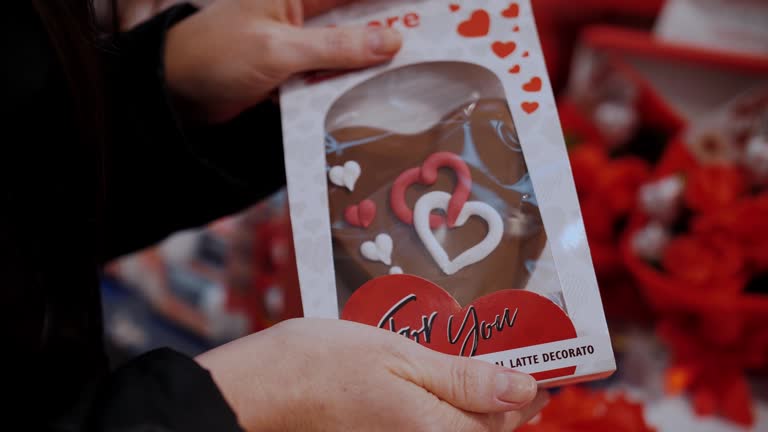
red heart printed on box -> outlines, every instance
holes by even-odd
[[[492,43],[491,47],[494,53],[500,58],[504,58],[511,54],[516,48],[517,44],[513,41],[501,42],[503,41],[496,41]]]
[[[463,308],[449,293],[430,281],[413,275],[386,275],[373,279],[361,286],[349,299],[341,314],[341,318],[382,328],[401,334],[427,347],[447,354],[467,356],[480,355],[575,338],[577,334],[571,321],[561,308],[543,296],[524,290],[503,290],[481,297]],[[540,380],[571,375],[575,373],[575,366],[531,374]]]
[[[461,22],[457,28],[457,32],[462,36],[467,38],[474,37],[482,37],[488,34],[490,27],[490,16],[485,10],[479,9],[473,12],[468,20]]]
[[[530,114],[537,110],[539,106],[540,105],[536,102],[521,102],[521,107],[526,113]]]
[[[540,78],[536,76],[534,76],[530,81],[524,84],[523,83],[522,89],[528,92],[537,92],[541,90],[542,86],[542,82]]]
[[[516,3],[511,3],[508,8],[502,11],[501,15],[506,18],[514,18],[518,17],[519,13],[519,5]]]

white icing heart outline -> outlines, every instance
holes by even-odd
[[[429,217],[432,211],[438,209],[446,211],[451,195],[442,191],[433,191],[424,195],[417,200],[414,209],[414,226],[420,239],[442,271],[448,275],[454,274],[465,267],[480,261],[494,251],[499,244],[503,236],[503,220],[497,211],[488,204],[478,201],[466,201],[455,223],[455,227],[460,227],[472,216],[481,217],[487,223],[488,231],[485,238],[477,244],[461,253],[451,261],[447,253],[443,248],[430,228]]]
[[[362,244],[360,248],[361,255],[365,258],[371,261],[380,261],[387,265],[391,265],[391,255],[393,248],[393,242],[391,237],[387,233],[382,233],[377,235],[374,241],[367,241]]]
[[[355,185],[361,174],[361,167],[355,160],[346,161],[342,167],[341,165],[333,166],[328,172],[329,181],[337,186],[343,186],[347,188],[351,191],[354,191]]]

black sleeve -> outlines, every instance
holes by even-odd
[[[190,128],[181,123],[172,109],[164,84],[162,59],[164,35],[170,27],[196,11],[192,6],[180,5],[167,10],[134,30],[116,36],[104,50],[107,67],[113,138],[106,155],[106,258],[129,252],[158,241],[175,230],[197,226],[243,209],[283,185],[284,179],[279,111],[275,105],[268,102],[253,108],[227,124],[202,128]],[[241,431],[233,413],[207,372],[191,359],[169,350],[159,350],[134,360],[106,378],[91,400],[89,430],[110,432],[189,431]]]
[[[2,430],[134,432],[165,431],[241,431],[211,376],[191,359],[167,350],[152,352],[129,363],[110,375],[104,351],[96,252],[101,230],[94,209],[94,156],[80,135],[73,96],[66,74],[57,51],[35,5],[87,4],[83,1],[25,1],[4,2],[0,37],[8,48],[4,50],[2,121],[3,138],[0,147],[0,290],[4,401]],[[263,106],[216,130],[189,131],[183,136],[164,100],[160,55],[164,31],[171,23],[194,11],[187,7],[174,8],[134,32],[120,36],[109,49],[111,97],[119,115],[113,117],[118,141],[108,148],[114,160],[108,181],[111,202],[109,230],[114,252],[139,246],[180,225],[198,224],[252,202],[282,182],[279,137],[260,144],[250,128],[261,127],[263,115],[274,115],[272,107]],[[239,153],[246,161],[242,163],[231,154]],[[68,15],[48,15],[67,21]]]
[[[242,431],[236,418],[210,377],[209,373],[190,358],[168,349],[160,349],[141,356],[112,374],[109,379],[96,394],[88,423],[87,431],[116,432],[205,432],[214,431],[219,432]]]
[[[164,35],[168,28],[197,10],[189,5],[180,5],[171,8],[130,32],[118,35],[106,50],[110,74],[111,104],[114,109],[115,143],[108,149],[107,238],[107,257],[112,257],[149,245],[176,230],[202,225],[223,216],[240,211],[281,187],[285,182],[279,109],[274,103],[264,102],[226,124],[197,128],[185,127],[174,113],[164,85],[162,59]]]

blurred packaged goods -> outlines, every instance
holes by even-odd
[[[139,253],[120,258],[107,267],[104,280],[105,306],[109,335],[115,344],[130,352],[142,352],[155,346],[180,344],[188,347],[187,352],[197,352],[265,328],[276,322],[301,315],[300,299],[290,240],[290,229],[284,193],[280,192],[268,200],[253,207],[240,214],[222,219],[199,229],[175,233],[159,244]]]

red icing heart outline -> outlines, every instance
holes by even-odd
[[[542,82],[540,78],[536,76],[535,76],[531,78],[529,82],[525,83],[522,87],[524,91],[531,92],[536,92],[540,91],[542,86]]]
[[[347,223],[353,226],[358,227],[368,228],[375,218],[376,212],[376,203],[369,199],[365,199],[356,205],[351,205],[346,208],[344,214],[344,218]]]
[[[461,36],[469,38],[470,37],[482,37],[487,35],[490,29],[490,16],[485,10],[480,9],[473,11],[469,19],[462,22],[457,26],[457,31]]]
[[[508,8],[501,12],[501,15],[506,18],[514,18],[518,17],[519,13],[519,5],[516,3],[511,3]]]
[[[515,50],[517,45],[514,41],[500,42],[502,41],[496,41],[492,43],[491,47],[494,53],[500,58],[504,58],[511,54]]]
[[[394,180],[390,194],[390,204],[395,215],[406,224],[413,225],[413,210],[408,207],[405,198],[405,193],[408,187],[415,183],[419,183],[428,186],[432,185],[437,181],[438,169],[444,167],[453,169],[456,174],[457,182],[448,205],[447,214],[447,227],[453,227],[459,214],[470,194],[472,183],[471,173],[469,168],[459,156],[450,152],[436,152],[425,159],[421,166],[408,169]],[[444,216],[433,214],[430,217],[430,227],[434,229],[444,224]]]
[[[461,307],[451,295],[436,284],[419,277],[403,274],[382,276],[369,281],[356,290],[344,307],[340,318],[386,329],[406,336],[425,346],[440,352],[455,355],[480,355],[575,338],[577,334],[572,322],[562,309],[550,300],[538,294],[523,290],[510,289],[495,292],[477,299],[466,307]],[[538,380],[574,375],[576,366],[533,373]]]

